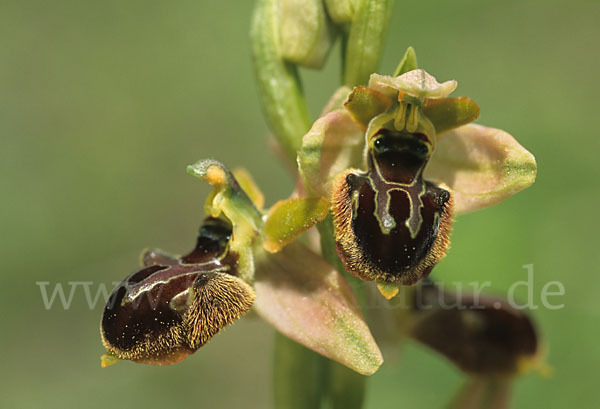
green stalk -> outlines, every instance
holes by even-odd
[[[377,72],[379,65],[393,5],[393,0],[359,0],[357,10],[352,23],[346,48],[346,56],[344,78],[344,85],[351,87],[367,84],[370,74]]]
[[[510,405],[510,393],[513,379],[509,377],[473,377],[467,381],[453,401],[450,405],[448,409],[507,409]]]
[[[336,362],[329,361],[329,393],[331,409],[359,409],[363,407],[365,398],[366,388],[366,377],[355,372]]]
[[[303,135],[310,129],[311,122],[296,66],[291,63],[286,62],[280,57],[279,48],[279,13],[277,0],[257,0],[255,8],[251,31],[252,53],[256,79],[263,111],[269,127],[281,145],[286,156],[295,162],[297,152],[301,145]]]
[[[370,75],[378,70],[392,7],[394,0],[360,0],[350,28],[349,35],[342,35],[342,58],[343,82],[345,86],[353,87],[367,83]],[[363,407],[365,398],[367,378],[334,362],[329,363],[329,394],[332,409],[359,409]],[[366,295],[361,282],[347,273],[337,254],[333,225],[331,214],[318,225],[321,240],[322,256],[346,278],[352,286],[360,304],[364,307],[366,300]]]
[[[309,130],[311,123],[296,67],[282,60],[279,50],[279,13],[277,0],[257,0],[251,32],[253,61],[263,110],[269,127],[281,145],[286,156],[294,162],[302,141],[302,136]],[[329,361],[277,333],[275,345],[274,388],[277,409],[315,409],[321,407],[327,397],[333,409],[359,409],[363,407],[366,387],[366,378],[343,366]],[[370,74],[377,71],[393,0],[360,0],[344,49],[342,62],[344,83],[351,87],[367,82]],[[349,276],[337,255],[331,216],[319,225],[324,259],[334,266],[352,282],[354,278]],[[364,305],[364,299],[360,285],[354,285],[358,300]]]
[[[299,344],[276,332],[275,346],[274,380],[275,408],[280,409],[315,409],[321,407],[326,385],[326,376],[328,360]]]
[[[311,123],[296,66],[282,60],[279,51],[279,13],[277,0],[257,0],[254,12],[251,33],[253,63],[262,107],[268,126],[280,144],[286,157],[295,163],[297,152],[301,146],[302,136],[310,129]],[[279,409],[315,409],[321,406],[326,385],[327,363],[326,359],[276,332],[275,339],[274,368],[274,390],[275,406]]]

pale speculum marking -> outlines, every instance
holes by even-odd
[[[426,191],[426,185],[422,175],[424,169],[427,162],[426,158],[418,158],[419,152],[410,152],[409,146],[401,146],[401,156],[414,156],[411,162],[420,162],[407,166],[399,161],[388,161],[384,165],[392,169],[384,174],[381,164],[377,157],[377,153],[374,149],[369,152],[369,167],[371,171],[366,176],[375,194],[375,216],[379,223],[382,233],[388,234],[401,222],[408,230],[412,239],[418,235],[423,221],[421,210],[424,206],[422,198]],[[395,191],[404,193],[409,203],[408,213],[404,220],[398,221],[390,214],[391,193]],[[414,142],[420,143],[416,137],[402,135],[402,139],[408,140],[414,138]],[[385,136],[379,140],[389,137]],[[390,136],[394,138],[395,134]]]

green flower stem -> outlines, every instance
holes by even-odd
[[[393,5],[393,0],[358,0],[358,7],[352,23],[346,48],[345,59],[344,85],[352,87],[359,85],[366,85],[369,79],[370,74],[377,72],[383,49],[391,12]]]
[[[510,405],[510,393],[513,379],[509,377],[477,377],[467,381],[449,407],[449,409],[508,409]]]
[[[274,377],[275,407],[279,409],[313,409],[320,408],[325,390],[328,360],[299,344],[276,332],[275,346]]]
[[[302,136],[310,129],[311,123],[297,70],[293,64],[283,61],[279,53],[278,32],[279,13],[277,0],[257,0],[254,12],[251,34],[253,61],[263,111],[270,129],[280,144],[287,158],[295,162],[297,152],[301,146]],[[274,388],[275,404],[278,409],[315,409],[321,407],[326,380],[328,360],[276,332],[274,364]]]
[[[393,3],[393,0],[359,0],[357,11],[353,19],[348,35],[342,34],[342,52],[343,84],[352,88],[358,85],[367,84],[370,74],[377,72]],[[366,389],[366,377],[356,373],[332,361],[329,365],[329,395],[333,409],[359,409],[363,407]],[[345,269],[337,254],[332,219],[330,214],[325,220],[317,225],[320,234],[322,254],[323,258],[343,274],[352,286],[360,304],[364,307],[366,300],[366,295],[361,282],[348,274]]]
[[[274,376],[275,404],[276,409],[317,409],[323,407],[329,401],[328,407],[332,409],[361,409],[363,405],[366,388],[366,377],[361,375],[338,363],[329,360],[282,335],[277,332],[275,346]]]
[[[257,0],[251,32],[253,60],[263,110],[269,126],[282,147],[287,157],[294,161],[301,146],[302,136],[309,130],[311,123],[296,67],[282,60],[279,50],[279,12],[277,0]],[[362,409],[367,378],[337,364],[329,361],[278,334],[275,345],[275,395],[277,408],[320,408],[327,396],[333,408]],[[393,0],[360,0],[347,38],[343,60],[343,75],[345,84],[352,87],[367,82],[370,74],[377,71]],[[331,217],[319,224],[324,259],[334,266],[352,282],[353,278],[347,274],[337,255]],[[359,285],[354,285],[359,301],[364,305],[364,296]]]
[[[287,157],[294,161],[301,145],[302,137],[312,125],[296,67],[292,63],[284,62],[279,53],[279,13],[277,0],[257,0],[255,8],[251,32],[253,63],[262,107],[269,127],[281,145]]]
[[[364,404],[366,389],[366,377],[355,372],[336,362],[329,361],[329,390],[331,409],[361,409]]]

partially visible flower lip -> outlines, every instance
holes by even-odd
[[[513,376],[528,369],[543,369],[544,350],[540,346],[539,336],[532,320],[524,311],[514,309],[505,299],[477,294],[465,294],[449,292],[425,282],[415,294],[414,305],[415,310],[414,321],[410,332],[412,337],[443,355],[464,371],[470,374],[480,376]]]

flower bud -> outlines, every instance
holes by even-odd
[[[325,4],[326,4],[329,15],[334,22],[338,24],[351,23],[358,7],[357,0],[325,0]]]
[[[279,45],[281,57],[294,63],[310,68],[318,69],[322,67],[334,41],[336,31],[327,14],[322,0],[280,0],[280,16],[279,29],[280,40]]]

